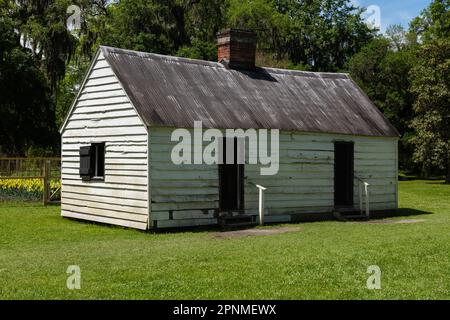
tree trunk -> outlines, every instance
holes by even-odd
[[[450,159],[448,160],[447,169],[447,174],[445,183],[448,184],[450,184]]]
[[[428,165],[424,162],[422,165],[421,173],[422,177],[423,178],[427,179],[428,178],[430,174]]]

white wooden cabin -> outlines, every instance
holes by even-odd
[[[360,211],[360,181],[369,183],[370,211],[397,209],[398,133],[347,74],[315,73],[255,67],[244,50],[255,51],[251,33],[229,29],[219,36],[219,62],[210,62],[104,47],[99,49],[62,127],[62,177],[61,216],[141,229],[216,225],[225,217],[234,215],[249,216],[256,222],[258,211],[258,185],[265,186],[265,222],[289,222],[331,217],[335,210]],[[220,170],[220,165],[194,164],[175,165],[171,160],[171,150],[177,143],[170,140],[175,128],[193,128],[194,121],[202,121],[205,128],[230,129],[280,129],[280,161],[278,174],[266,177],[260,174],[261,165],[245,164],[234,171]],[[230,179],[235,186],[222,182],[234,172],[238,173]]]

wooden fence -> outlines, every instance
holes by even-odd
[[[24,180],[39,179],[43,179],[43,204],[46,205],[54,201],[55,195],[60,191],[60,187],[51,192],[50,184],[52,180],[61,180],[61,159],[54,157],[51,158],[47,157],[21,158],[17,157],[15,158],[0,158],[0,180],[11,179],[19,179]]]

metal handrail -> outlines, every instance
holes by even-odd
[[[356,175],[355,174],[355,178],[358,180],[359,186],[359,195],[360,211],[362,215],[363,213],[363,197],[362,188],[364,185],[365,210],[365,214],[368,219],[370,218],[370,210],[369,191],[369,186],[371,185],[362,178]]]
[[[256,184],[255,186],[259,189],[259,223],[261,226],[264,225],[265,206],[264,201],[264,191],[266,191],[268,189],[264,187]]]

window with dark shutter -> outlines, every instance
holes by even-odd
[[[91,145],[94,149],[94,171],[93,173],[95,178],[103,179],[104,177],[105,157],[105,143],[96,143]]]
[[[85,147],[80,147],[80,166],[79,171],[80,177],[84,180],[89,180],[92,178],[93,174],[93,168],[91,159],[92,151],[92,147],[90,146],[83,146]]]
[[[105,143],[95,143],[90,146],[80,147],[80,166],[79,173],[82,180],[87,181],[94,179],[104,179],[105,165]]]

